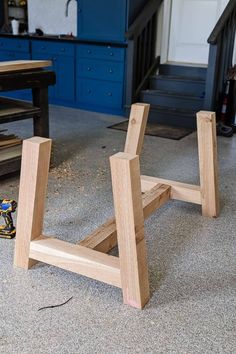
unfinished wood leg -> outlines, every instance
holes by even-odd
[[[137,308],[141,308],[149,301],[149,286],[146,247],[144,237],[144,219],[142,203],[140,175],[139,160],[138,156],[134,156],[126,153],[118,153],[110,158],[114,202],[116,221],[118,242],[121,277],[121,284],[123,292],[124,302],[125,303]]]
[[[23,142],[22,160],[20,181],[19,200],[18,209],[17,224],[16,228],[17,232],[16,237],[14,262],[15,266],[28,269],[36,262],[29,259],[30,245],[30,241],[40,237],[42,234],[45,198],[47,185],[50,156],[51,146],[51,141],[52,140],[38,137],[34,137]]]
[[[145,132],[150,106],[150,104],[140,103],[136,103],[131,106],[131,111],[130,113],[128,129],[126,139],[124,151],[125,153],[129,153],[135,155],[140,155],[142,149]]]
[[[217,158],[217,151],[216,128],[216,120],[214,112],[200,111],[197,115],[198,144],[199,156],[200,180],[201,191],[202,207],[202,215],[210,217],[217,217],[219,213],[219,202],[218,181]]]

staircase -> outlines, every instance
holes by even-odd
[[[158,75],[152,76],[149,81],[148,89],[140,91],[140,102],[151,103],[150,121],[163,124],[175,126],[179,126],[191,128],[196,128],[196,112],[203,109],[204,103],[206,74],[207,68],[205,67],[197,67],[176,65],[166,64],[160,65],[160,66]]]
[[[126,90],[125,105],[128,112],[132,103],[139,101],[151,104],[150,120],[154,122],[168,125],[196,128],[196,119],[195,115],[197,111],[204,110],[220,112],[222,95],[225,89],[225,85],[228,69],[232,66],[232,62],[234,55],[234,48],[236,29],[236,0],[229,0],[225,9],[220,17],[208,39],[210,47],[207,67],[198,67],[175,65],[171,63],[160,65],[160,58],[155,49],[157,41],[157,20],[163,0],[149,0],[140,14],[126,32],[127,46]],[[159,68],[158,75],[150,76]]]

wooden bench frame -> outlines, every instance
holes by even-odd
[[[200,186],[193,185],[147,176],[140,176],[139,156],[141,152],[149,109],[149,104],[134,104],[132,107],[124,152],[116,154],[110,158],[115,213],[115,217],[109,220],[78,244],[73,244],[43,235],[44,204],[47,186],[51,144],[51,139],[35,137],[24,141],[23,148],[17,227],[17,233],[14,262],[15,266],[27,269],[38,261],[53,265],[121,288],[123,292],[124,303],[137,308],[142,308],[150,300],[149,288],[147,258],[144,234],[144,219],[172,198],[201,205],[203,215],[210,217],[216,217],[219,212],[219,206],[217,172],[217,159],[215,114],[211,112],[199,112],[197,116],[200,177]],[[119,257],[106,254],[118,243]]]

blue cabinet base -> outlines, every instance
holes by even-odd
[[[84,104],[73,101],[68,102],[61,99],[51,98],[49,100],[49,104],[78,109],[108,114],[115,115],[123,116],[125,114],[125,110],[122,108],[110,108],[105,106],[101,106],[89,104]],[[21,100],[32,101],[32,95],[30,90],[23,90],[21,91],[1,92],[1,96],[17,99]]]
[[[76,102],[72,102],[68,103],[67,101],[65,102],[62,100],[54,99],[50,99],[49,102],[49,104],[54,105],[72,108],[84,110],[88,111],[101,113],[113,115],[124,116],[125,114],[125,109],[121,108],[121,109],[110,108],[102,106],[100,106],[89,104],[83,104]]]
[[[104,107],[100,107],[91,105],[80,104],[80,105],[76,107],[83,110],[91,111],[95,112],[108,114],[113,115],[124,116],[125,114],[125,110],[123,109],[117,109]]]

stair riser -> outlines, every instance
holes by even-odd
[[[148,121],[157,124],[161,124],[173,126],[189,128],[194,129],[196,129],[196,117],[195,115],[191,116],[186,116],[175,114],[174,115],[156,111],[151,109],[150,111]]]
[[[158,105],[166,107],[173,107],[183,109],[198,110],[202,110],[204,101],[200,99],[193,99],[182,97],[181,98],[172,96],[162,95],[154,95],[148,94],[148,91],[141,94],[141,102],[149,103],[154,105]]]
[[[185,66],[167,65],[166,66],[165,64],[160,66],[159,74],[164,75],[183,76],[190,78],[198,78],[204,80],[205,80],[206,76],[206,68],[192,67]]]
[[[203,97],[201,96],[204,95],[205,88],[205,84],[203,83],[193,82],[189,82],[174,80],[168,80],[156,78],[152,78],[150,81],[150,89],[164,90],[179,93],[186,93],[195,95],[199,95],[199,97]]]

